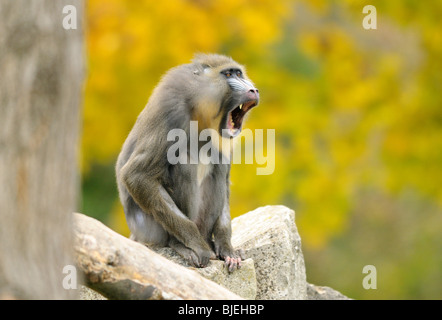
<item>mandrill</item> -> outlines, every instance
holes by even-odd
[[[230,158],[231,149],[221,148],[221,144],[228,143],[241,132],[244,116],[259,103],[259,92],[247,77],[244,67],[226,56],[215,54],[202,54],[196,56],[192,63],[176,67],[167,72],[156,87],[124,143],[116,165],[116,174],[119,193],[132,239],[152,246],[171,247],[196,267],[206,267],[210,259],[218,258],[224,260],[229,272],[241,267],[242,250],[234,250],[231,244],[231,222],[229,204],[229,183],[230,161],[201,161],[200,156],[189,148],[184,149],[189,151],[179,156],[190,161],[170,163],[167,152],[174,142],[168,139],[169,132],[174,129],[179,129],[188,134],[186,142],[190,147],[192,137],[189,133],[191,122],[196,121],[198,125],[198,130],[211,129],[210,141],[214,148],[210,158]],[[201,149],[201,142],[196,142],[197,148]]]

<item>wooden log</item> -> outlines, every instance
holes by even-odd
[[[131,240],[113,231],[97,220],[79,213],[74,213],[74,246],[76,257],[76,263],[84,275],[86,285],[110,299],[201,299],[205,300],[230,299],[241,299],[240,297],[211,281],[204,278],[194,271],[179,265],[163,257],[141,244]]]

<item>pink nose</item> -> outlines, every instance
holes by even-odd
[[[251,89],[247,92],[247,96],[249,99],[258,101],[259,99],[259,93],[258,89]]]

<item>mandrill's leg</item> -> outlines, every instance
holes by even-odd
[[[234,250],[231,244],[231,227],[230,214],[227,206],[225,208],[222,215],[219,218],[214,227],[213,233],[214,235],[214,247],[216,255],[221,259],[225,261],[225,265],[228,269],[230,273],[231,272],[241,267],[241,263],[244,258],[244,252],[242,249]]]

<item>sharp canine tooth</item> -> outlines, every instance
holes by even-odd
[[[239,108],[242,109],[243,104],[241,104],[240,103]]]

